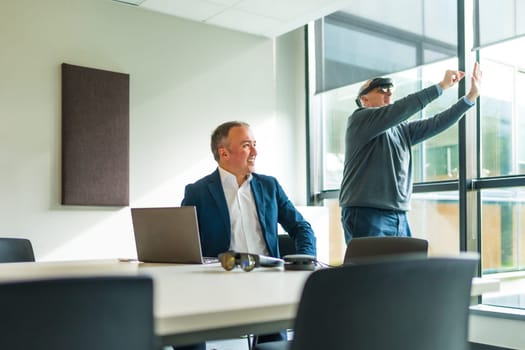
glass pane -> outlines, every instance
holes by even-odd
[[[501,306],[525,308],[525,303],[521,296],[525,291],[525,279],[517,271],[525,268],[525,187],[516,187],[513,188],[485,190],[481,192],[482,203],[481,212],[481,230],[482,274],[498,278],[501,282],[500,293],[483,296],[483,303]]]
[[[448,58],[449,56],[444,54],[441,52],[429,49],[425,49],[423,52],[424,61],[427,62],[434,62]]]
[[[343,11],[372,21],[418,34],[423,34],[422,25],[423,1],[419,0],[398,0],[394,1],[376,0],[369,0],[365,2],[353,2],[350,8],[343,9]],[[384,14],[390,14],[387,16]]]
[[[522,97],[525,92],[524,74],[525,62],[525,38],[521,38],[480,50],[480,60],[483,67],[483,88],[480,108],[481,146],[481,177],[525,174],[525,102]]]
[[[481,212],[482,262],[482,272],[486,274],[489,273],[519,270],[525,266],[525,188],[521,187],[507,188],[485,190],[481,192],[482,204]]]
[[[342,178],[344,159],[344,152],[345,146],[344,142],[346,125],[347,118],[357,107],[355,103],[355,99],[360,84],[355,84],[344,88],[336,89],[322,94],[315,97],[322,99],[323,103],[322,122],[324,132],[322,138],[324,143],[323,148],[322,190],[328,190],[339,189]]]
[[[520,0],[516,2],[516,11],[515,15],[516,21],[516,29],[517,33],[522,34],[520,35],[525,34],[525,21],[522,20],[525,16],[525,1],[521,0]]]
[[[425,0],[423,5],[424,15],[424,19],[423,23],[425,36],[456,46],[457,38],[457,23],[456,19],[457,15],[457,0],[442,0],[438,1],[432,0]]]
[[[516,115],[518,123],[517,134],[517,144],[518,142],[517,151],[517,172],[521,174],[525,174],[525,99],[521,98],[525,95],[525,71],[518,71],[516,75],[516,96],[518,97],[515,101],[517,106],[516,111]]]
[[[327,21],[325,25],[325,53],[324,70],[325,82],[324,87],[318,90],[328,90],[342,86],[352,82],[365,80],[372,76],[380,75],[386,72],[395,72],[416,66],[416,47],[387,38],[332,24]]]
[[[322,118],[324,147],[323,154],[323,175],[322,190],[328,190],[339,189],[342,177],[345,146],[344,140],[347,120],[356,108],[355,99],[359,88],[363,82],[319,94],[315,97],[322,100]],[[456,179],[458,175],[458,148],[457,125],[428,140],[413,147],[413,182]],[[409,70],[388,76],[393,79],[395,86],[393,101],[421,89],[422,83],[425,87],[441,81],[445,70],[457,67],[457,59],[451,59],[419,68]],[[447,108],[457,101],[457,89],[452,88],[446,90],[442,96],[430,104],[420,113],[415,115],[410,119],[431,117]]]
[[[324,147],[323,152],[323,177],[322,190],[328,190],[339,189],[342,179],[345,145],[344,140],[347,120],[357,107],[355,101],[359,88],[364,82],[359,83],[336,89],[320,94],[314,97],[322,100],[322,118]],[[417,70],[413,69],[408,71],[389,76],[395,81],[394,99],[397,97],[402,97],[411,92],[415,91],[419,86],[418,78],[419,74]]]
[[[480,26],[479,38],[476,38],[476,46],[484,46],[525,34],[525,27],[522,20],[525,16],[525,2],[522,0],[501,0],[497,1],[491,0],[479,0],[479,28]]]
[[[439,192],[417,193],[413,194],[412,201],[412,208],[408,213],[409,221],[412,231],[414,237],[423,238],[429,240],[429,255],[452,254],[457,254],[459,250],[459,205],[458,192],[453,191],[449,192]]]
[[[457,179],[458,175],[458,136],[457,123],[455,125],[422,143],[413,147],[414,171],[414,182],[432,181]],[[439,82],[443,78],[444,72],[448,69],[453,69],[458,66],[457,59],[451,59],[422,67],[421,70],[421,78],[425,86]],[[422,118],[429,118],[443,111],[453,104],[458,100],[457,93],[458,95],[457,86],[444,91],[443,95],[427,106],[421,115]]]
[[[316,92],[322,92],[358,82],[375,76],[395,73],[440,60],[447,57],[455,57],[457,50],[457,39],[456,0],[435,1],[429,0],[401,0],[393,2],[382,0],[370,0],[366,2],[357,2],[350,7],[324,17],[324,30],[319,30],[316,48],[317,56],[322,63],[317,66]]]

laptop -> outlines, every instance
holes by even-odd
[[[201,245],[196,210],[195,206],[177,207],[137,208],[131,208],[131,212],[138,260],[142,262],[169,263],[200,264],[218,262],[218,258],[206,258],[202,256]]]

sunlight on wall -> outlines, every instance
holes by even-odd
[[[217,165],[211,157],[205,159],[197,160],[194,163],[187,166],[184,172],[177,174],[173,174],[173,176],[163,183],[152,189],[147,193],[138,198],[132,199],[131,207],[152,207],[175,206],[179,206],[184,196],[184,189],[187,184],[193,183],[204,176],[209,174],[216,169]]]
[[[93,259],[112,259],[120,257],[127,258],[136,258],[135,243],[133,237],[131,222],[130,209],[126,207],[114,212],[101,214],[107,216],[103,219],[95,220],[88,220],[90,225],[94,222],[97,223],[82,231],[76,231],[74,236],[68,235],[68,239],[63,239],[60,244],[53,244],[52,249],[44,254],[40,254],[38,250],[35,251],[37,261],[46,261],[71,260],[72,252],[74,252],[74,260]],[[78,215],[85,217],[86,214],[80,212]],[[71,213],[70,216],[77,216]]]

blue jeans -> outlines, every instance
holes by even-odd
[[[381,236],[411,236],[411,231],[406,216],[406,212],[402,211],[388,210],[365,207],[343,207],[341,220],[343,226],[346,244],[354,237]]]

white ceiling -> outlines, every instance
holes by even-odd
[[[302,26],[313,20],[350,6],[350,3],[357,0],[114,0],[116,1],[134,4],[139,7],[171,15],[252,34],[273,38]]]

